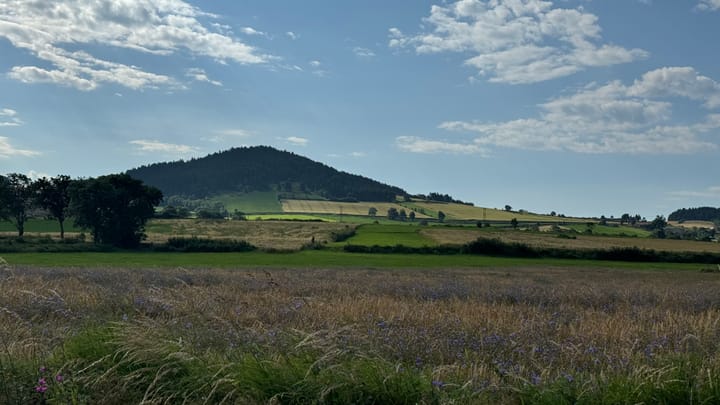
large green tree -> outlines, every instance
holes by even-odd
[[[144,227],[148,219],[153,216],[155,207],[162,201],[162,193],[158,189],[144,185],[142,181],[134,179],[126,174],[103,176],[98,178],[75,181],[70,191],[71,199],[71,210],[75,218],[76,225],[90,230],[96,243],[102,243],[122,247],[136,247],[144,237]]]
[[[64,239],[64,222],[66,218],[70,200],[70,196],[69,191],[72,181],[69,176],[61,175],[49,179],[45,178],[38,179],[33,186],[35,193],[35,200],[37,205],[45,209],[59,222],[61,239]]]
[[[0,176],[0,218],[12,221],[18,232],[18,237],[23,237],[28,216],[33,203],[32,194],[32,181],[28,176],[16,173],[10,173],[6,177]]]

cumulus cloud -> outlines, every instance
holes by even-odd
[[[292,40],[296,40],[299,39],[300,36],[294,32],[292,31],[287,31],[286,34],[286,36]]]
[[[200,68],[191,68],[186,71],[186,76],[196,81],[204,82],[209,83],[216,86],[223,86],[222,82],[210,79],[204,70]]]
[[[8,108],[0,109],[0,127],[6,127],[19,126],[24,123],[20,120],[16,111]]]
[[[496,123],[482,122],[451,121],[442,123],[439,127],[446,130],[474,134],[474,139],[468,143],[448,143],[410,137],[398,137],[398,145],[401,149],[412,152],[440,151],[462,153],[465,147],[469,150],[496,147],[532,150],[570,151],[580,153],[677,154],[717,149],[717,143],[706,140],[709,133],[717,133],[720,128],[720,113],[709,112],[703,120],[680,125],[672,124],[672,104],[667,98],[680,97],[701,102],[707,109],[720,107],[715,101],[720,95],[720,88],[717,82],[699,74],[693,68],[663,68],[647,73],[630,85],[615,81],[602,85],[592,84],[569,95],[549,100],[539,106],[539,116]]]
[[[570,75],[591,67],[606,66],[630,62],[647,56],[647,52],[639,49],[627,49],[611,44],[603,44],[597,16],[586,12],[581,8],[574,9],[556,8],[551,1],[535,0],[520,1],[510,0],[461,0],[446,6],[433,5],[429,16],[423,20],[428,31],[415,35],[406,35],[399,29],[394,27],[389,30],[389,46],[393,48],[411,47],[419,54],[432,54],[446,52],[462,53],[468,55],[465,64],[478,70],[478,75],[488,77],[489,81],[516,84],[539,82]]]
[[[283,138],[283,140],[291,144],[298,146],[306,146],[309,142],[309,140],[305,138],[293,136],[285,138]]]
[[[41,153],[37,151],[17,148],[12,145],[9,138],[0,136],[0,158],[6,158],[19,156],[20,157],[30,157],[39,156]]]
[[[242,64],[262,64],[274,59],[217,28],[207,28],[201,20],[217,18],[181,0],[60,0],[51,2],[18,0],[0,1],[0,38],[5,38],[14,46],[25,50],[43,62],[37,66],[13,66],[9,73],[9,77],[28,83],[53,83],[88,91],[107,83],[120,85],[133,89],[155,88],[174,85],[175,81],[169,76],[145,71],[139,67],[99,58],[84,50],[76,50],[86,45],[97,46],[110,46],[154,55],[165,56],[184,52],[192,55],[209,57],[221,63],[230,61]]]
[[[701,0],[697,6],[695,7],[699,10],[708,11],[713,11],[720,10],[720,0]]]
[[[175,155],[184,155],[198,152],[197,148],[192,146],[177,144],[165,143],[155,140],[134,140],[129,143],[135,146],[139,152],[161,153]]]

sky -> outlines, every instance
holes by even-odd
[[[556,212],[574,216],[667,215],[677,208],[720,205],[720,0],[467,0],[453,1],[219,0],[211,1],[149,0],[0,0],[0,173],[19,172],[35,177],[65,174],[80,178],[120,172],[145,164],[197,157],[238,146],[269,145],[418,193],[439,192],[486,207],[511,207],[541,213]]]

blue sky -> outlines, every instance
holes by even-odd
[[[353,2],[327,1],[220,0],[209,2],[170,0],[0,0],[0,173],[19,172],[36,176],[62,174],[89,176],[118,172],[143,164],[201,156],[235,146],[270,145],[301,154],[344,170],[400,186],[412,193],[440,192],[487,207],[511,206],[541,213],[555,211],[569,215],[667,214],[676,208],[705,205],[720,206],[719,154],[720,135],[720,0],[554,0],[371,1]]]

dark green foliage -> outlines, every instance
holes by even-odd
[[[238,240],[217,239],[187,238],[175,237],[177,238],[170,238],[165,244],[155,247],[155,251],[188,252],[246,252],[255,250],[257,248],[246,241]]]
[[[395,208],[389,208],[387,212],[387,218],[391,220],[398,220],[399,218],[399,213],[397,209]]]
[[[200,159],[153,164],[128,171],[127,174],[159,189],[167,196],[180,195],[198,198],[233,192],[265,191],[275,188],[283,189],[292,184],[304,193],[315,193],[332,200],[359,201],[394,201],[397,195],[407,195],[405,191],[397,187],[389,186],[365,177],[338,171],[330,167],[293,153],[278,150],[265,146],[233,148],[227,151],[216,153]]]
[[[347,240],[356,235],[356,228],[347,226],[344,230],[336,232],[331,233],[331,240],[334,242],[342,242]]]
[[[445,219],[446,218],[446,214],[442,211],[438,211],[438,221],[442,223]]]
[[[456,203],[465,205],[474,206],[474,203],[467,202],[460,200],[454,199],[451,195],[434,192],[432,192],[427,195],[421,194],[414,195],[413,197],[424,200],[436,202]],[[409,197],[404,201],[410,201]]]
[[[658,251],[633,247],[601,249],[574,249],[534,247],[522,243],[512,242],[505,242],[496,238],[479,238],[474,241],[461,246],[448,245],[411,247],[400,244],[392,246],[381,246],[377,245],[369,246],[349,244],[344,246],[343,250],[350,253],[409,254],[438,254],[442,255],[461,254],[482,255],[521,258],[539,258],[589,260],[635,262],[698,263],[711,264],[720,263],[720,254],[708,252],[680,252]]]
[[[692,220],[701,221],[715,221],[716,219],[720,219],[720,208],[706,207],[699,207],[695,208],[684,208],[675,211],[668,216],[668,220],[673,221],[688,221]]]
[[[176,219],[187,218],[190,216],[190,212],[187,208],[183,207],[177,207],[171,205],[164,207],[160,213],[156,215],[157,218],[168,219]]]
[[[36,181],[33,186],[35,194],[35,202],[42,208],[47,210],[53,218],[58,221],[60,228],[60,237],[64,240],[64,223],[70,202],[70,196],[69,191],[72,181],[69,176],[61,175],[50,179],[42,178]]]
[[[134,179],[127,175],[110,175],[91,179],[75,181],[71,190],[71,210],[74,215],[76,225],[90,230],[96,243],[108,244],[120,247],[137,247],[144,236],[144,225],[154,214],[154,209],[162,199],[162,194],[158,189],[144,185],[141,181]]]
[[[226,210],[218,210],[202,209],[197,212],[197,217],[203,219],[224,219],[226,218],[228,214]]]
[[[23,174],[11,173],[6,177],[0,176],[0,219],[11,220],[17,229],[19,238],[24,236],[25,224],[28,219],[29,212],[33,203],[33,192],[31,179]]]

